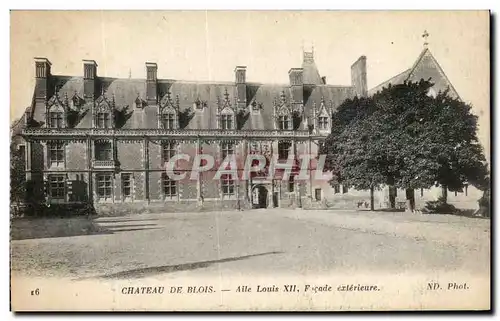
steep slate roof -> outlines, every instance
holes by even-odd
[[[234,82],[207,82],[183,81],[168,79],[159,79],[157,83],[158,102],[170,91],[172,101],[179,101],[179,112],[188,114],[187,110],[192,110],[189,121],[184,128],[189,129],[213,129],[217,128],[216,120],[218,99],[223,100],[225,91],[229,93],[229,99],[236,112],[236,86]],[[145,103],[146,99],[146,79],[121,79],[104,77],[96,79],[97,85],[102,90],[97,90],[95,100],[103,95],[109,101],[114,100],[116,109],[130,114],[121,128],[157,128],[158,124],[157,116],[158,110],[157,105],[137,108],[135,103],[138,98]],[[274,84],[246,83],[246,91],[248,115],[241,129],[274,129],[273,115],[274,111],[274,101],[279,101],[280,95],[284,91],[287,103],[291,103],[291,92],[289,84]],[[322,97],[328,107],[336,108],[347,98],[355,96],[355,92],[352,86],[335,86],[323,84],[312,55],[308,56],[304,53],[303,71],[304,93],[304,111],[307,117],[312,117],[314,102],[319,107]],[[77,77],[52,75],[51,83],[57,90],[59,97],[72,101],[73,97],[83,98],[84,85],[83,77]],[[92,123],[90,110],[91,104],[87,103],[79,107],[82,117],[76,125],[77,128],[90,128]],[[33,119],[41,123],[45,122],[45,105],[34,100],[31,108]],[[196,101],[203,101],[207,107],[197,111],[193,106]],[[257,113],[252,110],[253,102],[262,107]]]
[[[444,90],[448,88],[450,89],[450,95],[460,98],[457,92],[453,86],[437,61],[428,48],[424,48],[411,68],[408,69],[395,76],[373,88],[367,92],[370,96],[381,90],[390,84],[394,85],[401,84],[405,81],[418,81],[422,78],[426,80],[430,78],[434,85],[436,91]]]
[[[303,76],[303,83],[307,85],[321,85],[323,84],[323,80],[321,78],[320,74],[316,65],[314,61],[313,52],[304,52],[303,63],[302,62]]]

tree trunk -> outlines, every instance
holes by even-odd
[[[448,195],[447,190],[448,192],[447,186],[443,185],[445,186],[442,186],[442,199],[443,199],[446,204],[447,202],[447,197]]]
[[[370,190],[370,210],[373,211],[374,211],[374,187],[371,187]]]
[[[406,189],[406,211],[413,212],[414,212],[415,208],[415,200],[414,189]]]
[[[393,209],[396,207],[396,188],[394,186],[390,185],[389,188],[389,196],[390,208]]]

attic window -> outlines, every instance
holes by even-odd
[[[50,112],[49,115],[49,127],[52,128],[62,128],[63,126],[63,113],[61,112]]]
[[[318,129],[323,130],[327,130],[328,128],[328,117],[322,116],[321,115],[318,119]]]
[[[221,124],[221,129],[226,130],[232,129],[233,127],[233,116],[229,114],[223,114],[225,115],[221,115],[221,121],[220,126]]]
[[[162,122],[163,128],[168,130],[175,129],[174,127],[175,121],[175,115],[171,113],[167,113],[162,115]]]
[[[283,116],[279,116],[278,123],[280,131],[281,130],[287,130],[291,129],[291,121],[290,116],[286,115],[281,115]]]
[[[111,122],[110,113],[106,112],[99,112],[97,115],[97,127],[100,128],[111,128]]]

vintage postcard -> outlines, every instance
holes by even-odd
[[[491,310],[490,141],[490,12],[480,11],[11,11],[11,128],[10,132],[11,310],[16,311],[316,311]]]

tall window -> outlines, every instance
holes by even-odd
[[[65,197],[65,179],[64,175],[51,175],[49,178],[48,195],[53,199],[64,199]]]
[[[233,155],[234,153],[234,144],[232,143],[227,142],[223,142],[221,147],[222,155],[222,159],[224,160],[229,155]]]
[[[281,116],[279,116],[278,121],[279,129],[282,130],[287,130],[291,129],[289,125],[290,117],[291,116],[285,115]]]
[[[163,195],[166,197],[172,197],[177,196],[177,181],[171,179],[166,173],[162,173],[162,187]]]
[[[232,115],[228,114],[223,114],[225,115],[221,115],[221,129],[227,130],[225,129],[230,129],[234,128],[232,126],[233,119],[232,121]]]
[[[334,187],[334,193],[336,194],[340,193],[340,186],[339,184],[335,184]]]
[[[342,185],[342,193],[344,194],[348,193],[348,187],[346,185]]]
[[[53,166],[60,166],[64,164],[64,144],[61,142],[53,142],[48,144],[50,165]]]
[[[110,113],[108,112],[99,112],[97,115],[97,127],[100,128],[111,128],[111,122]]]
[[[328,117],[327,117],[322,116],[318,118],[318,127],[320,130],[324,130],[328,129]]]
[[[164,129],[168,129],[169,130],[174,129],[175,119],[175,115],[171,113],[167,113],[162,115],[162,125]]]
[[[221,180],[222,194],[225,196],[234,195],[234,187],[235,183],[230,174],[224,174],[221,176]]]
[[[288,159],[290,147],[291,147],[291,143],[287,142],[279,142],[278,145],[278,153],[279,159]]]
[[[63,113],[61,112],[50,112],[49,115],[49,127],[54,128],[62,128],[63,126]]]
[[[111,199],[112,195],[112,176],[113,175],[105,173],[107,174],[102,173],[104,174],[97,174],[97,194],[100,199]]]
[[[129,173],[122,173],[121,177],[122,187],[122,194],[123,198],[129,198],[131,197],[132,185],[132,175]]]
[[[112,150],[112,146],[111,142],[96,142],[95,145],[95,156],[96,160],[112,160],[113,158]]]
[[[294,192],[295,183],[294,176],[290,176],[288,183],[288,192]]]
[[[176,153],[176,146],[174,142],[168,141],[166,141],[162,143],[162,159],[163,163],[168,162]]]

